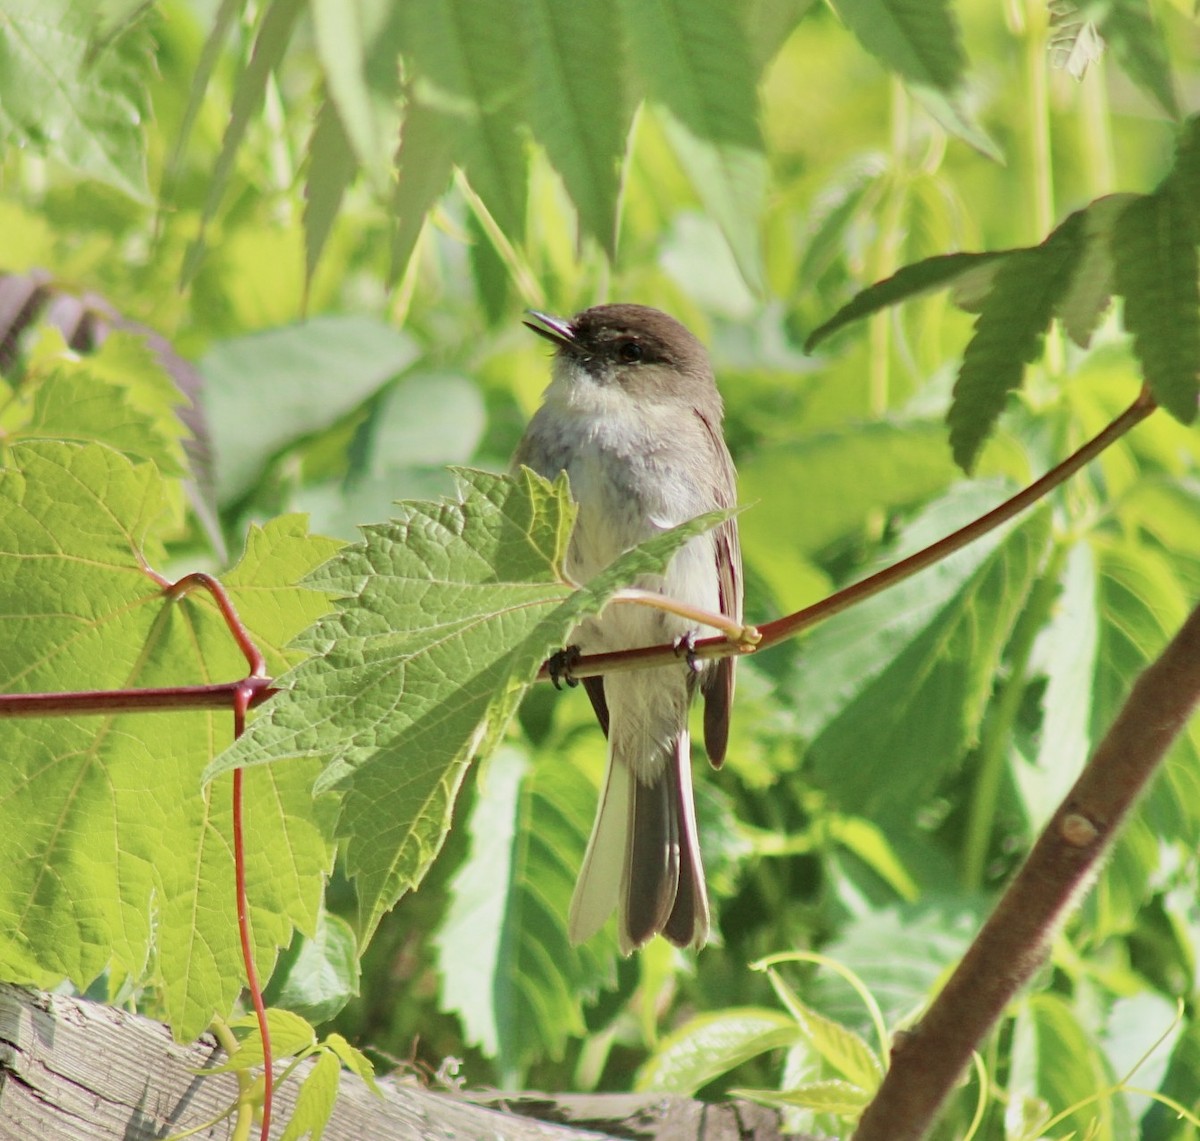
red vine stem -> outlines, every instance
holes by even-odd
[[[234,769],[232,787],[232,818],[237,922],[247,984],[262,1040],[264,1063],[264,1085],[260,1135],[261,1141],[268,1141],[273,1099],[273,1060],[265,1005],[253,955],[252,937],[246,883],[243,805],[243,769]],[[172,602],[182,598],[195,589],[204,589],[213,598],[232,636],[243,652],[250,670],[249,677],[232,686],[232,703],[234,718],[234,738],[239,738],[245,730],[246,713],[256,695],[260,697],[267,686],[265,658],[242,623],[223,585],[213,576],[203,572],[195,572],[166,587],[164,592]]]
[[[233,837],[237,916],[239,932],[247,983],[257,1020],[262,1042],[264,1063],[264,1081],[260,1141],[268,1141],[273,1098],[273,1063],[270,1036],[264,1000],[253,957],[250,921],[246,882],[243,815],[243,789],[244,769],[238,768],[233,771],[232,795]],[[240,737],[245,729],[245,718],[251,695],[250,687],[242,686],[235,690],[233,706],[235,738]]]
[[[1068,479],[1158,407],[1147,389],[1143,389],[1135,401],[1104,429],[1043,476],[989,512],[942,539],[904,559],[837,592],[815,604],[756,628],[759,639],[740,642],[723,636],[710,637],[694,642],[694,657],[704,659],[753,653],[786,639],[874,595],[958,551],[1021,513]],[[679,649],[671,643],[629,650],[580,656],[571,666],[572,679],[669,663],[678,659]],[[538,680],[550,679],[549,671],[544,665],[538,675]]]

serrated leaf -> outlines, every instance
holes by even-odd
[[[890,277],[861,291],[829,320],[808,335],[804,347],[806,352],[811,352],[822,341],[849,323],[864,318],[889,306],[933,290],[949,286],[972,271],[993,264],[1012,251],[999,251],[982,253],[957,253],[932,257],[902,268]]]
[[[1057,308],[1057,314],[1067,335],[1080,347],[1087,348],[1093,333],[1111,298],[1113,267],[1111,240],[1113,227],[1120,214],[1136,197],[1129,194],[1115,194],[1100,198],[1089,205],[1085,212],[1084,250],[1066,292]]]
[[[577,210],[582,230],[592,235],[612,260],[616,253],[616,215],[621,165],[634,108],[623,87],[623,52],[618,10],[609,0],[577,0],[568,4],[537,0],[521,6],[531,77],[526,113],[533,131],[562,180]]]
[[[304,7],[304,0],[270,0],[260,21],[250,59],[237,80],[229,120],[221,148],[208,183],[208,192],[202,209],[200,233],[187,251],[181,273],[184,283],[190,282],[198,269],[204,251],[206,226],[215,215],[232,174],[239,149],[252,119],[262,106],[269,77],[282,59],[292,35],[296,21]]]
[[[374,160],[377,141],[377,128],[365,70],[368,29],[364,3],[345,4],[339,0],[310,0],[315,44],[328,90],[353,151],[361,164],[370,165]]]
[[[348,1042],[343,1036],[335,1032],[329,1034],[323,1044],[338,1057],[344,1066],[366,1083],[376,1096],[383,1097],[383,1092],[376,1081],[374,1067],[368,1057]]]
[[[229,787],[201,789],[197,778],[213,747],[229,740],[233,728],[227,713],[181,712],[7,721],[0,724],[5,765],[0,773],[0,860],[11,870],[0,887],[0,968],[7,977],[52,981],[66,976],[83,989],[109,964],[140,980],[157,979],[168,1019],[181,1039],[200,1034],[215,1013],[227,1013],[241,987],[242,967],[234,904]],[[169,605],[149,567],[164,560],[157,529],[166,503],[161,479],[150,464],[137,465],[104,446],[40,441],[13,445],[0,478],[0,608],[7,634],[0,687],[12,693],[209,683],[244,677],[247,665],[209,599],[194,595]],[[278,947],[290,941],[294,924],[311,930],[332,854],[330,805],[311,799],[311,766],[245,781],[247,878],[257,969],[267,975]],[[249,631],[274,664],[284,664],[283,650],[259,634],[265,627],[287,642],[329,604],[319,592],[294,586],[295,580],[332,551],[333,543],[301,538],[292,520],[264,528],[253,542],[261,557],[248,559],[230,595]]]
[[[861,1090],[874,1091],[882,1079],[883,1067],[876,1055],[862,1038],[851,1030],[817,1012],[802,1001],[777,970],[770,968],[767,973],[772,987],[794,1020],[801,1034],[829,1066]]]
[[[315,1046],[317,1042],[315,1030],[306,1020],[293,1012],[276,1008],[267,1008],[266,1019],[274,1060],[295,1056]],[[263,1041],[256,1013],[252,1012],[230,1022],[232,1029],[244,1029],[249,1031],[241,1040],[237,1050],[225,1064],[206,1071],[210,1073],[245,1070],[264,1063]]]
[[[560,568],[574,513],[563,479],[553,486],[525,469],[514,478],[461,469],[456,501],[400,503],[394,522],[365,528],[363,542],[347,548],[312,578],[312,586],[343,594],[337,614],[311,628],[300,643],[316,655],[279,682],[281,689],[237,743],[209,766],[208,778],[233,768],[297,756],[331,757],[317,788],[344,787],[338,831],[359,893],[364,940],[401,894],[418,884],[443,841],[459,785],[469,760],[496,741],[547,654],[560,646],[582,616],[598,611],[614,590],[662,567],[683,543],[719,521],[720,514],[699,518],[623,555],[591,583],[575,591],[562,580]]]
[[[164,475],[181,476],[187,470],[181,441],[185,430],[175,411],[184,398],[141,337],[119,332],[112,334],[96,353],[81,358],[68,350],[55,330],[32,355],[20,391],[20,399],[0,409],[6,440],[57,439],[104,443],[121,451],[134,460],[151,460]]]
[[[831,1079],[806,1083],[784,1090],[754,1089],[737,1089],[731,1091],[731,1096],[741,1097],[779,1108],[801,1108],[842,1117],[857,1117],[872,1097],[872,1092],[861,1089],[850,1082]]]
[[[1180,200],[1177,194],[1159,192],[1136,199],[1122,211],[1113,228],[1112,247],[1115,270],[1114,291],[1124,299],[1123,321],[1134,338],[1134,350],[1142,365],[1144,378],[1156,401],[1182,422],[1189,425],[1196,418],[1200,365],[1200,263],[1196,247],[1197,227],[1192,206]]]
[[[750,288],[762,290],[763,266],[758,221],[765,198],[767,179],[764,146],[758,123],[757,73],[746,34],[733,8],[720,0],[624,0],[619,9],[633,61],[651,96],[665,111],[663,123],[671,144],[706,209],[717,221]]]
[[[442,1008],[455,1011],[463,1021],[467,1040],[495,1059],[501,1073],[515,1078],[537,1057],[561,1058],[569,1038],[586,1034],[584,1006],[615,981],[616,941],[612,935],[574,947],[567,938],[566,923],[576,875],[581,866],[599,790],[582,768],[560,755],[546,757],[535,767],[515,748],[500,748],[482,772],[468,827],[472,839],[468,856],[451,883],[449,912],[436,938]]]
[[[800,1034],[794,1020],[771,1009],[746,1007],[728,1009],[695,1017],[663,1039],[639,1071],[635,1087],[638,1091],[662,1091],[690,1096],[716,1078],[766,1051],[795,1044]]]
[[[1130,78],[1173,118],[1181,116],[1164,35],[1146,0],[1092,0],[1082,6],[1079,14],[1082,19],[1094,21],[1116,60]]]
[[[321,104],[309,147],[305,192],[304,223],[306,280],[311,281],[345,193],[358,171],[359,162],[338,112],[331,102],[327,100]]]
[[[464,170],[471,186],[505,234],[518,242],[524,232],[527,177],[524,142],[517,130],[516,104],[522,99],[529,80],[529,64],[516,19],[497,19],[494,7],[476,0],[441,0],[412,10],[407,23],[408,55],[405,62],[412,68],[411,101],[457,121],[448,126],[452,161]]]
[[[163,179],[164,188],[173,187],[196,120],[205,101],[209,82],[221,55],[222,48],[237,17],[242,9],[242,0],[221,0],[212,20],[212,24],[195,66],[187,101],[176,135],[172,152],[165,165]]]
[[[807,760],[811,781],[830,790],[838,804],[861,815],[895,814],[897,828],[957,763],[976,736],[1009,632],[1026,599],[1046,543],[1047,518],[1043,512],[999,535],[991,535],[881,595],[823,623],[807,638],[798,671],[788,684],[796,696],[800,728],[811,740]],[[994,485],[959,486],[924,511],[904,530],[901,544],[887,555],[888,564],[941,537],[995,505],[1004,493]]]
[[[340,1080],[340,1066],[338,1058],[332,1053],[321,1051],[314,1066],[300,1085],[292,1114],[281,1136],[280,1141],[299,1141],[308,1134],[310,1141],[320,1141],[335,1106]]]
[[[146,203],[149,198],[145,164],[144,124],[149,112],[145,86],[151,64],[150,41],[140,28],[131,29],[92,59],[89,53],[93,14],[83,0],[7,0],[0,21],[0,140],[12,146],[30,149]]]
[[[946,0],[831,0],[832,7],[865,48],[890,70],[913,83],[950,93],[962,83],[967,63],[958,23]]]
[[[396,160],[397,175],[391,210],[396,222],[392,233],[390,277],[398,281],[407,267],[425,222],[426,216],[449,185],[464,126],[462,119],[445,111],[410,98],[404,114]]]
[[[959,370],[947,419],[955,461],[968,472],[1003,409],[1009,393],[1020,387],[1025,365],[1038,357],[1051,320],[1072,279],[1084,247],[1084,213],[1078,211],[1061,224],[1040,246],[1008,253],[999,269],[978,317]]]
[[[1102,59],[1105,44],[1093,22],[1082,17],[1078,8],[1067,0],[1050,7],[1050,39],[1049,43],[1053,65],[1065,69],[1075,80],[1082,80],[1090,66]]]

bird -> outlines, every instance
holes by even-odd
[[[523,324],[555,346],[550,383],[518,446],[513,462],[552,480],[565,470],[578,512],[565,564],[573,581],[586,582],[635,545],[706,512],[736,506],[736,472],[723,435],[723,405],[706,348],[683,324],[659,310],[638,304],[599,304],[566,319],[531,310]],[[573,631],[570,650],[577,654],[609,652],[669,642],[688,647],[688,662],[582,679],[608,743],[604,784],[568,916],[568,936],[576,944],[595,936],[615,909],[620,951],[627,956],[659,933],[675,946],[700,949],[708,940],[711,918],[699,845],[692,785],[689,710],[698,691],[704,699],[703,737],[709,761],[718,768],[726,757],[736,664],[732,655],[700,663],[689,654],[692,639],[718,631],[645,605],[612,603]],[[644,575],[634,584],[741,622],[743,602],[741,555],[736,521],[732,516],[680,548],[661,575]]]

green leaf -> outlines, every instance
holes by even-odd
[[[207,382],[206,399],[218,460],[218,490],[223,501],[236,498],[248,490],[270,458],[290,444],[331,424],[366,399],[417,357],[412,339],[371,317],[350,315],[317,317],[299,325],[257,333],[215,345],[201,362]]]
[[[1071,282],[1084,246],[1084,215],[1080,211],[1063,222],[1040,246],[1010,252],[996,273],[992,288],[985,300],[960,366],[947,419],[955,461],[966,471],[970,471],[983,444],[1003,410],[1009,393],[1019,387],[1026,365],[1039,357],[1048,326]]]
[[[858,1034],[821,1014],[804,1003],[776,969],[770,968],[767,973],[773,989],[795,1021],[802,1035],[828,1065],[859,1088],[868,1091],[875,1090],[882,1079],[883,1067],[876,1055]]]
[[[1142,364],[1145,381],[1157,402],[1183,423],[1190,424],[1196,418],[1200,363],[1200,261],[1197,254],[1197,226],[1193,204],[1179,194],[1159,192],[1136,199],[1121,213],[1114,226],[1112,248],[1115,266],[1115,290],[1124,300],[1124,324],[1133,336],[1135,353]]]
[[[950,93],[962,84],[967,63],[958,23],[946,0],[832,0],[832,7],[865,48],[889,69],[912,83]]]
[[[663,1039],[638,1072],[635,1088],[640,1091],[661,1091],[690,1096],[712,1081],[747,1061],[767,1051],[795,1044],[802,1037],[794,1020],[771,1009],[746,1007],[727,1009],[694,1017]]]
[[[88,54],[93,23],[91,6],[79,0],[6,0],[0,22],[0,143],[27,149],[68,166],[85,177],[98,180],[144,203],[150,198],[146,175],[144,125],[150,114],[145,87],[152,64],[149,38],[141,28],[132,28],[92,59]]]
[[[270,0],[262,16],[251,56],[237,81],[229,121],[219,154],[208,182],[208,191],[201,214],[201,231],[187,251],[182,271],[183,282],[190,282],[198,269],[205,247],[205,232],[208,224],[215,215],[234,169],[237,154],[251,121],[257,114],[263,103],[269,78],[281,61],[292,35],[296,21],[304,7],[304,0]]]
[[[469,855],[451,882],[449,912],[436,938],[442,1007],[457,1012],[471,1042],[496,1059],[500,1073],[517,1079],[537,1057],[562,1058],[568,1039],[586,1034],[584,1004],[595,999],[602,987],[615,985],[616,941],[612,936],[572,947],[566,935],[566,922],[577,870],[581,866],[599,790],[592,779],[573,759],[559,754],[546,757],[534,768],[518,749],[500,748],[483,770],[468,826],[471,839]]]
[[[396,160],[397,176],[391,208],[395,223],[392,235],[390,273],[393,280],[399,280],[407,267],[429,212],[448,187],[465,125],[460,117],[411,98],[405,110]]]
[[[1140,87],[1172,118],[1180,118],[1180,109],[1170,68],[1170,63],[1165,38],[1147,0],[1091,0],[1080,7],[1079,18],[1094,21],[1121,68]]]
[[[999,251],[983,253],[957,253],[932,257],[902,268],[890,277],[860,292],[828,321],[809,334],[804,346],[806,352],[812,352],[820,342],[847,325],[897,303],[952,284],[971,271],[996,262],[1012,251]]]
[[[10,979],[70,980],[84,988],[106,967],[118,966],[138,981],[158,981],[167,1018],[180,1039],[200,1034],[215,1013],[226,1014],[240,990],[243,973],[233,890],[229,786],[200,788],[198,777],[212,750],[230,739],[233,727],[227,713],[181,712],[19,720],[0,722],[5,767],[0,772],[0,861],[11,870],[0,888],[0,972]],[[0,612],[8,632],[0,685],[7,692],[63,691],[210,683],[244,677],[247,666],[211,600],[196,594],[168,605],[151,567],[165,561],[157,529],[167,501],[161,479],[150,464],[136,465],[104,446],[38,441],[13,445],[0,478]],[[330,804],[312,800],[313,765],[288,770],[247,774],[244,796],[248,890],[257,969],[267,976],[278,947],[290,942],[294,925],[312,931],[332,854]],[[241,569],[231,575],[230,595],[249,632],[273,664],[286,664],[281,646],[328,605],[319,592],[294,586],[296,579],[332,552],[331,541],[304,539],[295,520],[282,520],[255,533]]]
[[[1041,512],[1017,526],[979,540],[963,551],[820,625],[805,642],[799,669],[788,685],[796,695],[802,730],[812,736],[808,756],[810,780],[832,791],[837,803],[861,815],[893,814],[898,819],[911,814],[975,740],[1010,630],[1024,605],[1046,543],[1047,517]],[[941,537],[995,505],[1000,496],[998,487],[960,485],[927,509],[905,529],[901,543],[886,556],[887,565]]]
[[[340,1080],[340,1066],[338,1058],[331,1052],[321,1051],[314,1066],[302,1082],[298,1091],[294,1108],[279,1141],[300,1141],[306,1134],[314,1141],[320,1141],[335,1106]]]
[[[341,1035],[335,1032],[329,1034],[325,1040],[324,1045],[337,1056],[349,1070],[364,1081],[377,1096],[384,1097],[383,1093],[375,1079],[374,1066],[362,1052],[353,1046]]]
[[[792,545],[808,556],[822,551],[838,541],[861,532],[874,511],[908,508],[943,490],[954,481],[957,472],[948,454],[941,426],[926,422],[883,422],[862,424],[809,434],[775,445],[759,447],[739,469],[739,486],[742,499],[755,505],[740,522],[745,548],[768,561],[778,548]],[[806,497],[802,520],[798,520],[794,498],[780,488],[837,487],[838,495]]]
[[[623,54],[618,8],[608,0],[576,0],[568,5],[548,0],[535,0],[520,7],[528,47],[531,81],[525,110],[532,129],[562,180],[578,212],[581,228],[599,243],[611,260],[616,256],[616,214],[622,162],[634,107],[623,88]]]
[[[298,934],[281,960],[264,993],[266,1004],[292,1011],[316,1026],[338,1015],[350,999],[359,993],[360,970],[357,943],[352,927],[341,917],[322,911],[313,936]]]
[[[370,166],[374,160],[379,138],[365,70],[368,37],[372,30],[368,25],[375,23],[362,2],[349,4],[336,0],[310,0],[315,44],[329,94],[352,150],[361,165]]]
[[[730,1091],[732,1096],[741,1097],[779,1108],[802,1108],[843,1117],[857,1117],[871,1099],[872,1093],[845,1081],[832,1079],[805,1083],[785,1090],[753,1089],[738,1089]]]
[[[979,910],[953,900],[942,903],[928,898],[914,904],[904,903],[867,910],[849,920],[823,951],[832,959],[854,973],[878,1003],[887,1026],[897,1024],[928,1003],[946,974],[967,949],[982,919]],[[865,1030],[868,1026],[861,997],[837,972],[821,971],[807,992],[811,1004],[840,1024]]]
[[[290,1011],[271,1008],[266,1010],[266,1018],[273,1056],[276,1060],[297,1055],[317,1045],[316,1031],[305,1019]],[[246,1070],[264,1063],[264,1047],[257,1016],[252,1012],[230,1022],[231,1028],[250,1031],[241,1040],[238,1048],[227,1063],[210,1072]]]
[[[304,223],[306,280],[311,281],[345,194],[358,171],[359,163],[339,114],[333,103],[327,100],[320,105],[309,147],[305,191]]]
[[[1015,1020],[1008,1091],[1010,1096],[1040,1098],[1055,1112],[1066,1112],[1065,1118],[1057,1124],[1055,1135],[1114,1139],[1137,1135],[1121,1096],[1102,1096],[1107,1089],[1115,1095],[1115,1080],[1093,1032],[1081,1025],[1077,1014],[1059,994],[1043,993],[1030,996],[1018,1009]]]
[[[55,330],[33,354],[19,390],[20,398],[0,411],[7,442],[43,438],[105,443],[136,460],[152,460],[164,475],[182,476],[187,470],[181,440],[185,430],[176,412],[184,397],[140,336],[119,332],[112,334],[96,353],[82,357],[68,350]]]
[[[288,757],[331,756],[318,788],[344,787],[338,831],[344,841],[347,866],[358,887],[364,941],[399,896],[420,882],[444,838],[455,797],[468,762],[496,742],[545,656],[560,646],[582,616],[596,612],[614,591],[644,573],[658,572],[678,547],[725,516],[704,516],[625,554],[588,585],[575,591],[562,580],[560,567],[575,513],[563,479],[553,486],[524,468],[516,478],[460,470],[458,495],[452,502],[402,502],[392,523],[364,528],[364,541],[347,548],[311,579],[313,587],[342,593],[338,613],[310,628],[300,645],[316,654],[279,682],[282,692],[268,704],[239,741],[209,766],[208,775]]]
[[[1088,348],[1094,330],[1110,302],[1113,277],[1113,258],[1111,244],[1113,228],[1122,211],[1137,197],[1130,194],[1112,194],[1094,201],[1085,210],[1084,251],[1056,311],[1066,333],[1079,347]]]
[[[661,117],[671,144],[708,213],[717,220],[750,288],[761,292],[764,276],[758,221],[765,199],[767,180],[764,146],[758,123],[757,74],[747,36],[734,7],[717,0],[622,0],[620,11],[633,61],[651,96],[667,113]]]
[[[530,78],[527,53],[518,33],[517,19],[498,19],[492,6],[479,0],[438,0],[411,10],[407,19],[408,63],[413,75],[411,90],[414,102],[455,119],[448,136],[453,161],[464,170],[471,186],[504,233],[517,242],[524,233],[527,178],[524,142],[517,129],[516,105],[522,100]]]

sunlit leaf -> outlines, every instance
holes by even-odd
[[[1008,395],[1021,385],[1025,365],[1038,358],[1051,318],[1069,286],[1083,249],[1083,215],[1077,212],[1061,225],[1038,247],[1010,252],[997,271],[990,291],[984,301],[955,382],[952,405],[947,416],[955,460],[968,472],[1006,403]]]
[[[717,521],[707,515],[627,553],[585,587],[576,591],[562,578],[561,565],[575,512],[563,479],[553,486],[524,468],[517,478],[460,470],[458,492],[453,501],[400,503],[394,521],[364,528],[364,541],[349,547],[312,577],[312,586],[342,595],[336,615],[310,628],[301,641],[315,656],[279,681],[282,691],[266,706],[241,739],[210,766],[209,778],[234,767],[293,757],[330,757],[318,788],[344,788],[339,826],[349,872],[357,879],[362,927],[368,934],[401,894],[419,883],[444,839],[451,810],[468,761],[497,740],[546,655],[561,646],[582,615],[598,610],[614,590],[663,565],[680,545]]]
[[[638,1074],[637,1089],[663,1091],[690,1096],[716,1078],[766,1051],[794,1044],[802,1035],[794,1019],[767,1008],[727,1008],[720,1011],[695,1017],[661,1041]]]

